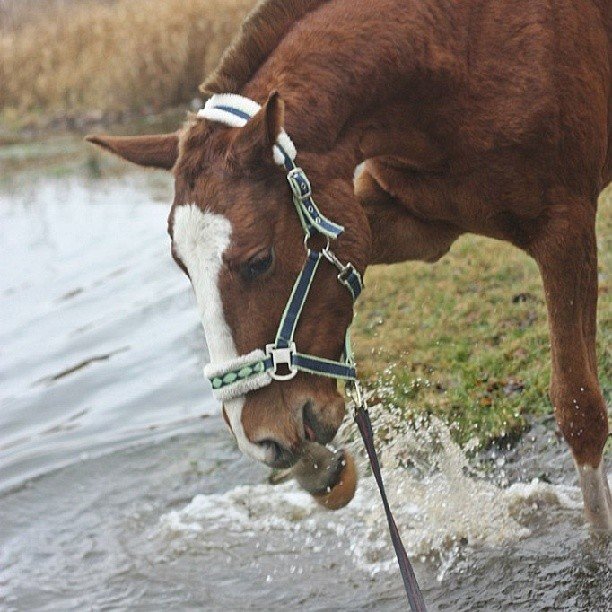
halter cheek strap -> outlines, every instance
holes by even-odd
[[[296,281],[280,322],[274,343],[231,361],[220,364],[210,364],[205,367],[205,375],[211,382],[215,396],[220,400],[232,399],[268,385],[274,380],[292,380],[299,371],[347,381],[356,381],[356,373],[348,329],[346,334],[343,354],[340,362],[298,352],[294,340],[295,331],[315,276],[321,262],[325,260],[336,268],[338,282],[348,290],[353,300],[357,299],[363,288],[361,276],[351,263],[343,264],[330,249],[330,242],[337,239],[344,231],[344,227],[328,219],[319,209],[313,199],[311,185],[304,171],[295,164],[296,149],[288,135],[283,130],[273,148],[274,159],[286,172],[294,203],[305,237],[304,243],[317,234],[327,239],[327,246],[321,250],[306,249],[306,261]],[[242,128],[261,109],[260,105],[252,100],[233,94],[220,94],[210,98],[203,109],[197,113],[199,118],[220,122],[231,127]]]

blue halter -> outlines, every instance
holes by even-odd
[[[319,209],[313,199],[311,185],[304,171],[294,163],[295,150],[288,136],[283,132],[274,146],[274,157],[286,172],[294,203],[304,234],[304,241],[307,258],[296,281],[280,322],[274,343],[267,345],[264,351],[258,350],[240,359],[238,363],[216,364],[206,367],[206,373],[218,398],[225,400],[242,395],[245,391],[264,386],[275,380],[284,381],[293,379],[299,371],[346,381],[355,381],[357,377],[348,328],[346,334],[342,360],[336,361],[298,352],[294,339],[295,331],[321,261],[325,260],[336,268],[338,282],[348,290],[353,300],[357,299],[364,287],[361,276],[351,263],[343,264],[331,250],[330,243],[344,233],[344,227],[328,219]],[[216,120],[235,127],[241,127],[249,121],[259,105],[238,96],[217,96],[219,103],[213,97],[199,114],[200,117]],[[319,251],[308,247],[310,238],[321,235],[326,241],[326,246]],[[227,103],[225,98],[229,98],[234,104]]]

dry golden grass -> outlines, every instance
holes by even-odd
[[[114,3],[59,4],[25,19],[23,15],[15,19],[16,27],[0,29],[0,108],[7,114],[37,111],[58,112],[91,109],[104,111],[147,110],[154,111],[188,101],[197,95],[197,87],[209,71],[213,69],[246,14],[255,5],[255,0],[119,0]]]

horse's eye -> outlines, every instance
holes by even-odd
[[[272,248],[268,251],[263,253],[259,253],[241,266],[240,271],[241,274],[245,280],[253,280],[265,274],[272,266],[274,259],[274,252]]]

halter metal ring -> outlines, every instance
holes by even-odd
[[[311,251],[310,244],[309,245],[311,239],[317,236],[320,236],[320,234],[305,234],[303,243],[306,250],[308,254]],[[327,236],[325,236],[326,243],[325,246],[320,249],[321,253],[327,258],[326,251],[329,251],[330,245],[330,238]]]
[[[339,277],[348,270],[346,269],[352,266],[352,264],[344,265],[330,248],[330,243],[328,238],[326,247],[322,251],[323,256],[333,265],[337,268],[340,273]]]
[[[269,373],[274,380],[283,381],[287,381],[292,379],[298,374],[298,369],[293,365],[292,358],[296,351],[296,346],[293,342],[288,348],[280,348],[273,344],[266,345],[266,352],[268,356],[272,358],[273,369]],[[278,374],[278,365],[285,366],[288,370],[288,374]]]
[[[349,277],[357,272],[353,264],[349,262],[341,269],[337,277],[340,283],[346,286],[348,282]]]

